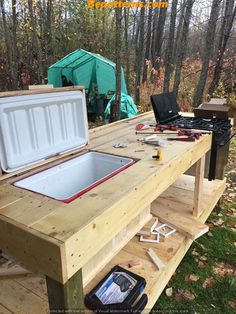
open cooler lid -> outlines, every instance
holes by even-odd
[[[86,146],[88,142],[88,126],[85,96],[83,92],[79,91],[68,91],[66,92],[58,92],[0,98],[0,159],[1,167],[4,172],[12,172],[38,162],[54,155]]]

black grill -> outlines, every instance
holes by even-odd
[[[226,145],[235,134],[231,134],[231,130],[232,126],[228,119],[220,119],[216,115],[212,113],[212,118],[208,118],[209,112],[206,114],[207,118],[199,117],[184,117],[178,114],[179,108],[173,93],[163,93],[165,94],[155,95],[151,96],[151,100],[156,120],[158,124],[161,124],[177,126],[178,128],[200,130],[210,131],[213,132],[212,141],[210,162],[209,169],[208,180],[214,180],[216,176],[216,166],[218,149]]]

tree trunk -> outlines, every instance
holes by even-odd
[[[136,70],[135,89],[135,101],[138,105],[140,102],[140,90],[141,76],[143,59],[144,43],[144,33],[145,15],[145,6],[141,8],[140,13],[140,26],[139,43],[136,58]],[[141,2],[145,4],[145,0],[141,0],[143,1]]]
[[[120,111],[121,91],[121,27],[122,13],[122,9],[120,8],[116,8],[115,12],[116,22],[116,88],[115,99],[112,105],[111,106],[110,118],[110,122],[112,122],[120,120]]]
[[[179,47],[177,50],[178,54],[177,55],[176,64],[175,77],[173,91],[177,97],[179,88],[181,77],[181,72],[184,58],[186,49],[190,21],[192,12],[192,8],[195,1],[196,0],[187,0],[186,4],[186,8],[183,25],[182,30],[182,35],[180,41]]]
[[[13,52],[14,47],[16,49],[13,44],[13,47],[12,45],[11,39],[11,35],[8,31],[8,27],[6,18],[5,5],[4,0],[0,0],[0,7],[2,15],[3,27],[4,37],[6,48],[7,56],[7,60],[9,68],[11,81],[11,86],[10,88],[14,90],[17,89],[17,76],[16,59],[14,61],[14,57],[16,58],[16,51]],[[13,28],[16,27],[16,23],[13,27]],[[16,14],[15,17],[16,19]]]
[[[34,14],[33,5],[32,0],[28,0],[28,5],[30,17],[31,24],[32,28],[33,40],[33,45],[35,45],[37,55],[38,71],[38,83],[41,83],[43,79],[43,70],[42,53],[41,46],[37,33],[36,24]]]
[[[200,105],[202,101],[203,94],[207,78],[209,64],[214,40],[217,21],[219,14],[220,4],[222,0],[213,0],[211,10],[210,18],[208,24],[205,41],[205,51],[203,57],[202,63],[202,67],[199,80],[195,91],[194,100],[194,106],[196,107]]]
[[[159,16],[156,33],[155,40],[155,50],[153,64],[154,64],[154,68],[159,69],[160,67],[161,49],[162,49],[163,37],[164,29],[166,18],[167,8],[161,8],[160,11]]]
[[[219,52],[215,68],[214,70],[213,79],[209,88],[208,94],[212,97],[219,84],[221,74],[223,66],[224,56],[228,40],[230,36],[230,34],[236,14],[236,5],[234,8],[234,0],[227,0],[226,3],[225,12],[223,20],[221,29],[221,33],[218,50]]]
[[[53,5],[53,1],[51,0],[47,0],[46,5],[46,18],[45,41],[45,63],[44,74],[48,73],[47,72],[47,69],[51,62],[52,48],[53,50],[52,43],[52,23]]]
[[[175,29],[177,10],[178,0],[176,0],[172,2],[171,14],[170,21],[170,25],[169,36],[168,40],[167,47],[165,62],[165,69],[164,86],[163,91],[165,92],[169,92],[170,77],[172,72],[173,62],[173,51],[174,41]]]
[[[182,0],[181,2],[180,11],[180,15],[177,30],[176,37],[174,41],[173,52],[173,62],[175,65],[178,54],[178,48],[180,44],[180,40],[182,33],[183,24],[184,20],[186,5],[186,1],[188,0]]]
[[[13,24],[12,31],[12,65],[14,74],[13,72],[12,75],[12,86],[15,91],[18,87],[18,58],[17,39],[17,21],[16,4],[16,0],[12,0],[12,14]]]
[[[125,8],[124,11],[125,29],[125,44],[126,68],[126,82],[128,94],[130,93],[130,49],[128,33],[129,23],[129,9]]]
[[[152,22],[152,15],[153,11],[150,7],[148,17],[147,35],[146,46],[145,53],[145,57],[143,69],[143,83],[147,81],[147,66],[146,61],[150,59],[151,40]],[[150,2],[153,2],[153,0],[150,0]]]

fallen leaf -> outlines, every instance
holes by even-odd
[[[191,301],[195,299],[195,295],[191,293],[191,292],[187,290],[179,289],[176,295],[176,296],[177,301],[182,301],[184,299],[189,300]]]
[[[194,282],[198,280],[199,278],[199,277],[193,274],[189,275],[189,280]]]
[[[199,253],[195,250],[197,249],[193,249],[191,253],[193,256],[199,256]]]
[[[202,261],[206,261],[207,259],[207,257],[205,256],[201,256],[200,259]]]
[[[235,309],[236,307],[236,300],[231,300],[233,301],[228,301],[228,303],[230,306],[231,307]]]
[[[230,275],[234,274],[235,268],[235,267],[229,264],[221,263],[217,264],[216,264],[215,268],[214,266],[213,269],[214,273],[221,277],[225,277],[226,275]]]
[[[166,295],[169,297],[171,297],[173,294],[173,289],[171,286],[169,289],[168,287],[165,291]]]
[[[205,288],[213,286],[215,283],[215,279],[214,281],[213,277],[209,277],[211,278],[206,278],[202,285],[203,288]]]
[[[200,268],[204,268],[205,266],[205,264],[201,261],[198,262],[198,267]]]
[[[221,226],[224,222],[225,221],[221,218],[216,221],[211,222],[216,226]]]

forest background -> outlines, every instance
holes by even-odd
[[[26,89],[29,84],[41,84],[46,82],[48,67],[67,54],[80,48],[100,54],[124,67],[126,80],[129,93],[134,97],[141,113],[150,109],[150,94],[172,91],[178,96],[178,100],[182,110],[188,111],[210,97],[226,97],[231,106],[236,106],[236,28],[235,21],[236,9],[235,0],[177,0],[169,1],[169,7],[158,9],[136,8],[122,9],[88,9],[88,0],[0,0],[0,91],[20,89]]]

